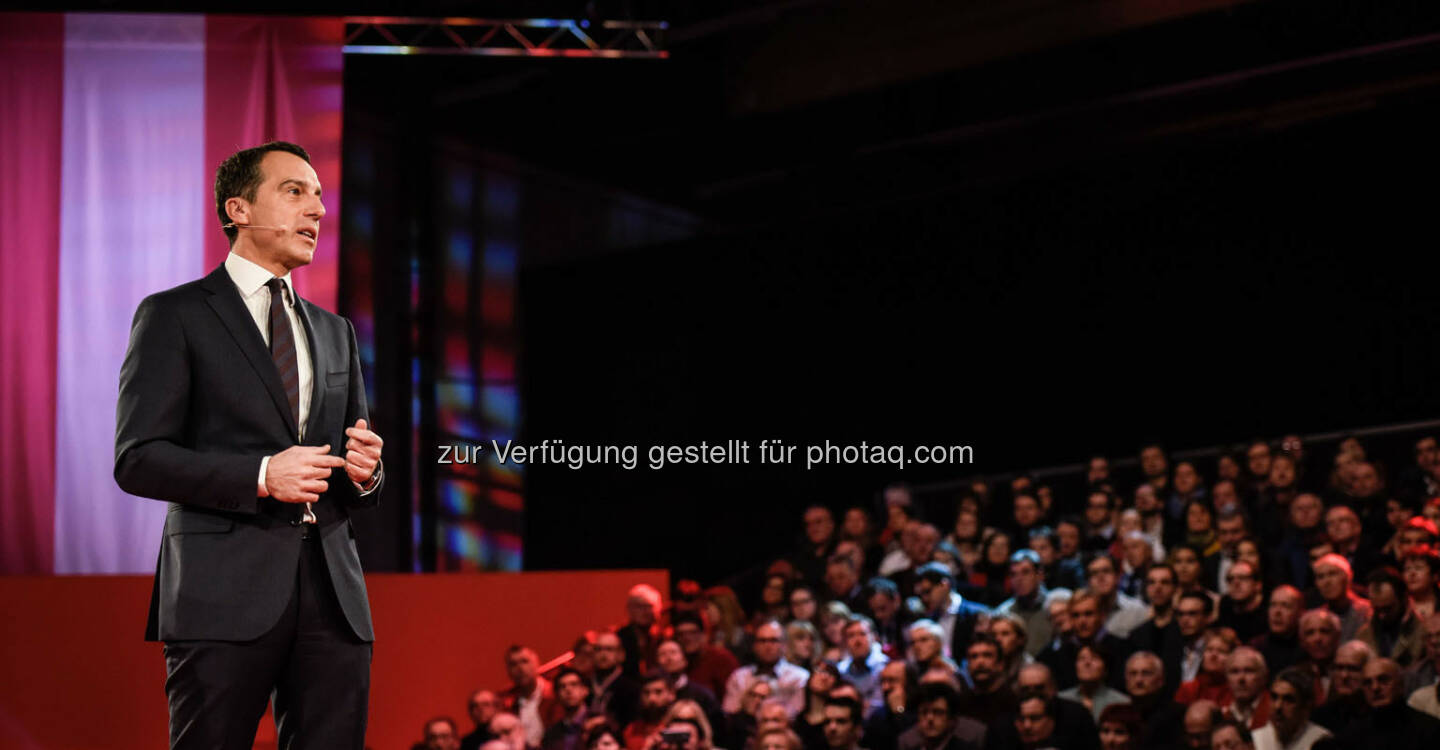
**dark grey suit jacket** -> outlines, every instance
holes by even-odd
[[[301,443],[287,397],[267,346],[223,264],[205,278],[149,296],[137,308],[120,377],[114,473],[119,487],[131,494],[169,502],[150,606],[146,640],[251,640],[274,627],[293,594],[302,544],[299,520],[305,506],[256,497],[261,458]],[[353,327],[347,320],[297,298],[297,313],[304,327],[312,357],[313,386],[304,445],[330,445],[332,455],[344,455],[345,428],[368,415]],[[329,490],[312,506],[320,525],[326,565],[345,616],[357,638],[373,641],[373,627],[349,509],[377,504],[380,489],[362,497],[341,468],[328,477]]]

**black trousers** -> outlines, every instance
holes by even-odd
[[[164,648],[167,670],[166,688],[170,715],[170,745],[171,749],[250,750],[267,704],[273,697],[279,745],[282,750],[311,748],[364,750],[372,645],[356,638],[341,610],[328,574],[318,533],[304,541],[291,602],[270,632],[253,641],[166,641]]]

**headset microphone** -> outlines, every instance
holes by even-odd
[[[284,231],[288,231],[291,229],[287,225],[275,226],[265,226],[249,224],[238,224],[231,222],[221,226],[224,229],[232,228],[239,229],[254,229]]]

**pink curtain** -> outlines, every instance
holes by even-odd
[[[0,573],[43,574],[53,572],[57,288],[60,233],[60,176],[64,16],[56,14],[6,14],[0,25],[0,172]]]

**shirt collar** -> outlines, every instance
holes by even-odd
[[[224,262],[224,266],[243,298],[249,298],[261,289],[274,275],[269,271],[255,263],[231,251]],[[291,290],[291,299],[286,302],[293,304],[294,287],[289,272],[280,277]]]

